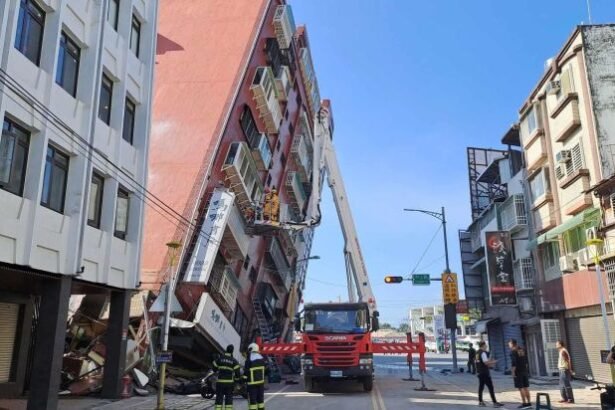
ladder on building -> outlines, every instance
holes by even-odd
[[[257,319],[261,337],[264,342],[275,342],[277,341],[272,329],[269,325],[267,319],[264,314],[261,303],[258,299],[254,298],[253,303],[254,311]],[[266,359],[269,365],[270,369],[270,379],[275,379],[279,380],[281,377],[281,371],[277,361],[278,357],[267,356]]]

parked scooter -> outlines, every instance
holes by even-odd
[[[200,381],[201,386],[200,393],[203,398],[208,399],[214,399],[216,390],[217,375],[214,371],[210,369]],[[242,383],[236,383],[234,387],[234,396],[240,396],[246,400],[248,396],[246,383],[240,382]]]
[[[590,390],[596,390],[600,391],[600,398],[601,410],[615,410],[615,386],[612,384],[606,384],[593,381],[597,386]]]

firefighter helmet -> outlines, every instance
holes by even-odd
[[[248,347],[248,352],[252,352],[257,353],[259,352],[259,345],[256,343],[251,343]]]

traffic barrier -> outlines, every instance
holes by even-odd
[[[419,340],[419,371],[421,378],[421,387],[413,389],[416,391],[435,391],[435,389],[430,389],[426,386],[425,381],[426,368],[425,353],[425,336],[422,332],[418,334]]]
[[[537,393],[536,398],[536,410],[552,410],[549,394],[545,393]],[[541,398],[545,398],[546,400],[546,404],[542,404],[541,402]]]
[[[409,378],[405,378],[402,380],[407,381],[419,381],[419,379],[414,378],[413,375],[413,359],[412,352],[407,353],[407,360],[409,371]],[[412,344],[412,337],[411,332],[407,332],[407,342],[409,345]]]

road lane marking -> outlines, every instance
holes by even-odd
[[[266,403],[273,399],[289,388],[290,388],[291,385],[285,385],[284,387],[280,389],[275,392],[271,393],[268,393],[264,394],[270,396],[266,398],[264,402],[265,403]]]
[[[372,406],[373,410],[379,410],[377,401],[376,400],[376,393],[375,389],[371,389],[373,390],[370,393],[370,397],[372,402]]]
[[[379,403],[381,407],[380,410],[386,410],[386,407],[380,391],[378,387],[375,385],[374,385],[376,393]]]

